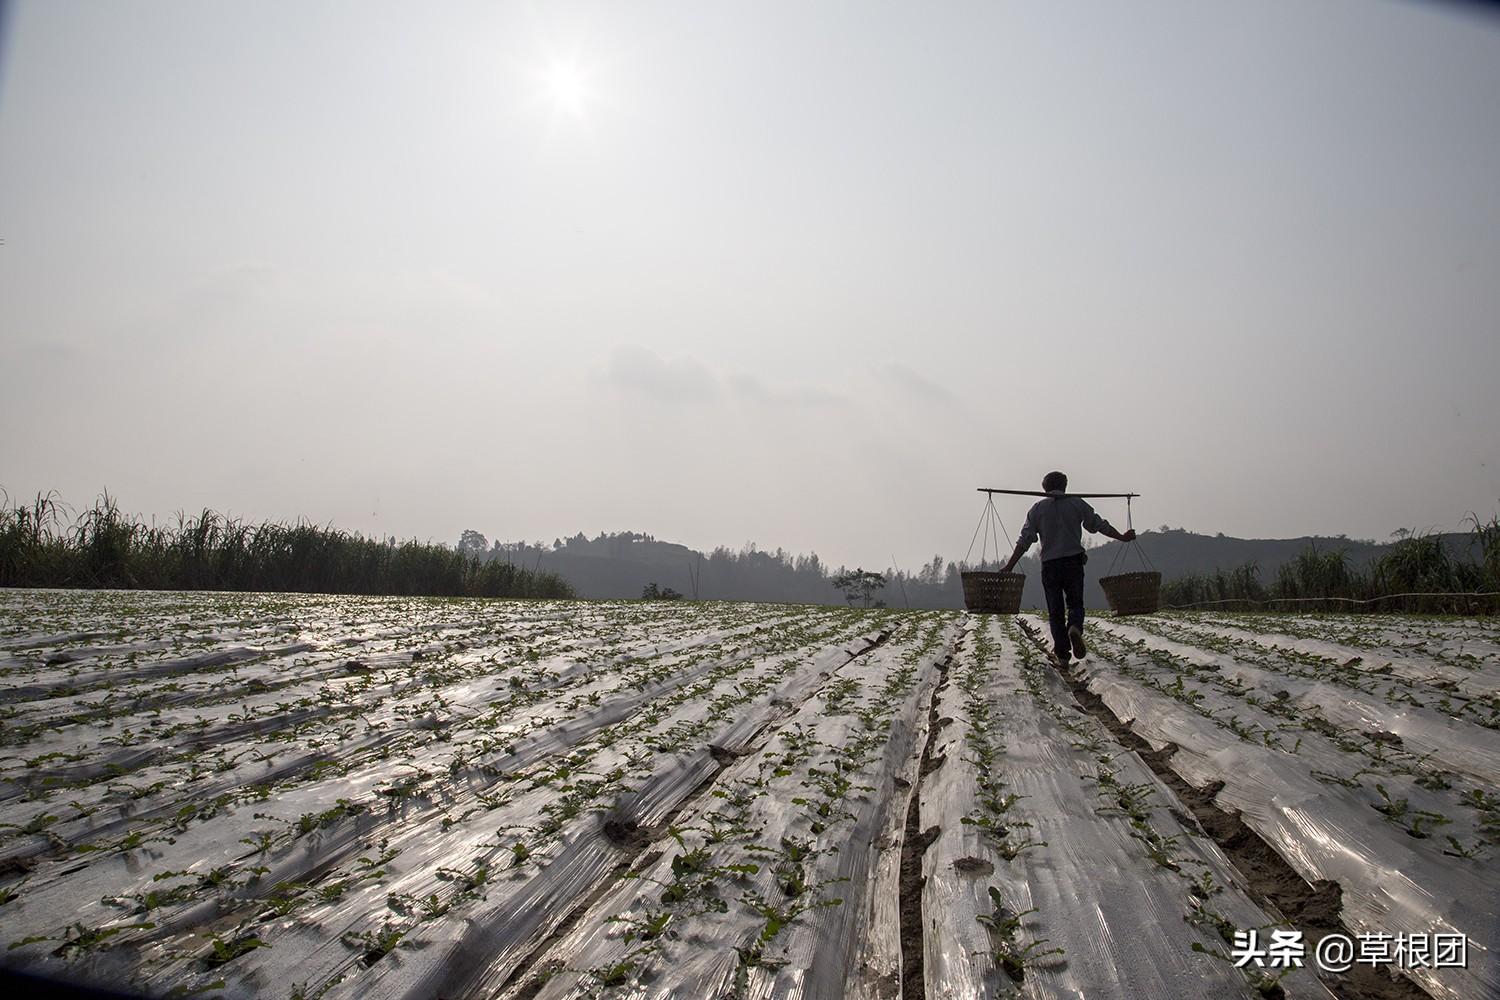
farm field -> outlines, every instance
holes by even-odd
[[[5,590],[0,598],[0,964],[11,969],[129,987],[149,995],[303,998],[856,997],[1500,997],[1500,627],[1487,621],[1402,616],[1183,613],[1089,621],[1090,655],[1064,674],[1042,653],[1040,617],[725,603],[508,601],[235,594]],[[1465,964],[1377,961],[1337,975],[1314,970],[1312,944],[1330,935],[1466,935]],[[1309,945],[1304,968],[1235,967],[1235,931],[1301,931]]]

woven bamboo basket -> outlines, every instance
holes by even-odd
[[[1118,616],[1153,613],[1160,607],[1161,572],[1141,571],[1102,577],[1098,581],[1113,612]]]
[[[988,571],[970,571],[961,573],[965,606],[968,611],[986,613],[1015,614],[1020,611],[1025,575],[1018,573],[1004,573]]]

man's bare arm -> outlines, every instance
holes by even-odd
[[[1002,574],[1011,572],[1016,563],[1021,559],[1027,549],[1030,547],[1030,543],[1022,543],[1018,542],[1009,560],[1001,570]]]

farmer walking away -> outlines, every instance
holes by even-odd
[[[1100,516],[1084,498],[1066,494],[1067,476],[1055,470],[1043,477],[1042,488],[1049,496],[1039,501],[1030,509],[1012,555],[1002,571],[1009,573],[1039,536],[1041,541],[1042,583],[1046,600],[1054,649],[1058,662],[1066,666],[1071,655],[1083,658],[1087,651],[1083,637],[1084,608],[1083,603],[1084,568],[1087,558],[1081,539],[1081,528],[1124,542],[1134,541],[1134,529],[1121,533]]]

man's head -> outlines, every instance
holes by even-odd
[[[1042,490],[1048,493],[1062,493],[1066,491],[1068,482],[1067,476],[1059,471],[1052,471],[1045,476],[1042,482]]]

